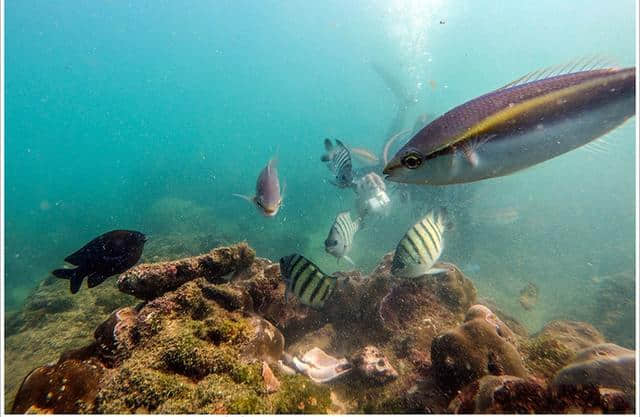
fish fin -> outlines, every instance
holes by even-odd
[[[277,169],[279,161],[279,157],[277,153],[276,155],[272,157],[269,161],[267,165],[268,172],[269,172],[270,174],[273,169]]]
[[[347,255],[343,255],[343,257],[341,258],[343,258],[347,261],[353,266],[355,267],[356,266],[352,259],[348,256]]]
[[[429,275],[436,275],[444,273],[449,272],[449,269],[443,268],[431,268],[424,274]]]
[[[255,204],[255,196],[253,197],[245,195],[239,194],[235,194],[234,192],[233,196],[243,199],[251,203],[251,204]]]
[[[461,150],[466,160],[474,167],[478,166],[479,161],[477,151],[485,144],[494,137],[497,135],[495,134],[489,134],[476,137],[472,139],[460,143]]]
[[[321,161],[324,162],[329,162],[331,161],[333,156],[334,150],[333,151],[334,146],[329,138],[325,138],[324,143],[325,148],[326,152],[321,157]]]
[[[59,278],[66,279],[70,280],[70,290],[73,295],[78,292],[83,282],[84,274],[79,268],[74,268],[72,269],[57,269],[51,272],[53,275]]]
[[[289,287],[289,282],[288,280],[284,280],[285,284],[285,288],[284,295],[285,304],[288,304],[289,298],[289,294],[291,291]]]
[[[384,165],[386,166],[388,162],[388,155],[390,147],[391,147],[396,140],[404,135],[405,135],[411,131],[410,129],[406,129],[406,130],[401,131],[391,136],[386,142],[383,148],[382,157]]]
[[[92,288],[100,284],[106,280],[107,276],[104,275],[97,272],[88,276],[87,281],[88,288]]]
[[[377,156],[372,152],[369,149],[356,147],[353,147],[350,149],[353,157],[362,164],[372,166],[378,164],[379,160]],[[375,158],[374,160],[369,156],[364,155],[369,154]]]
[[[340,141],[341,140],[335,139],[335,141],[337,145],[338,146],[343,147],[348,150],[350,149]]]
[[[444,206],[440,206],[434,213],[432,219],[433,220],[440,223],[444,226],[444,229],[449,231],[454,229],[454,224],[449,214],[448,209]]]
[[[613,59],[600,55],[590,56],[575,59],[570,61],[566,64],[546,67],[533,71],[522,76],[499,88],[504,89],[513,87],[546,78],[557,76],[574,72],[591,71],[591,70],[616,68],[616,65]]]

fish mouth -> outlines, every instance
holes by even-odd
[[[389,180],[392,176],[392,172],[402,166],[400,163],[389,162],[385,167],[383,170],[384,178]]]
[[[272,217],[276,215],[278,210],[277,208],[273,208],[263,207],[263,211],[264,215],[268,217]]]

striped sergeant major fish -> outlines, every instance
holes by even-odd
[[[328,236],[324,243],[326,252],[336,257],[338,261],[343,258],[353,265],[355,265],[354,262],[346,255],[352,249],[354,235],[359,229],[361,222],[359,218],[354,221],[352,220],[349,212],[344,212],[338,214],[331,228]]]
[[[323,307],[326,301],[331,295],[336,285],[337,278],[325,274],[312,262],[300,255],[294,254],[280,258],[280,267],[281,275],[286,284],[285,297],[285,302],[287,302],[289,293],[293,294],[304,304],[315,309],[319,309]]]
[[[400,241],[397,246],[392,262],[391,270],[394,275],[406,278],[415,278],[427,274],[435,274],[445,272],[446,270],[432,267],[440,257],[442,253],[444,245],[444,231],[452,228],[452,224],[447,221],[446,209],[442,208],[438,212],[432,211],[410,228]]]
[[[587,144],[613,130],[635,114],[636,68],[599,68],[598,64],[583,61],[565,67],[538,71],[527,75],[499,89],[469,101],[451,110],[424,127],[407,142],[385,166],[384,173],[390,181],[421,184],[442,185],[471,182],[508,175],[553,158]]]
[[[324,141],[325,148],[327,152],[321,157],[321,160],[326,163],[331,172],[335,175],[335,180],[329,180],[332,184],[340,188],[347,188],[353,186],[353,168],[351,154],[348,148],[339,140],[335,140],[336,146],[332,144],[331,140],[327,138]]]

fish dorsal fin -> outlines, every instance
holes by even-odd
[[[613,59],[600,55],[596,55],[575,59],[565,64],[542,68],[524,75],[499,88],[499,90],[513,87],[535,81],[543,79],[570,73],[575,72],[589,71],[599,69],[615,68],[616,65]]]
[[[274,155],[269,161],[267,165],[267,168],[270,175],[272,172],[272,170],[277,169],[278,164],[279,160],[278,154]]]

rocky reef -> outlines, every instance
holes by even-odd
[[[12,405],[12,412],[61,413],[348,413],[545,412],[634,412],[634,352],[607,343],[596,329],[584,323],[557,321],[530,338],[515,322],[490,305],[481,305],[472,282],[454,264],[438,264],[446,273],[401,281],[390,274],[391,253],[386,255],[371,274],[337,273],[337,288],[322,310],[313,310],[291,297],[286,301],[278,264],[260,257],[244,242],[194,257],[137,266],[119,277],[117,287],[128,302],[111,308],[92,329],[93,338],[77,348],[63,352],[55,363],[39,366],[26,375]],[[616,370],[612,380],[602,377],[607,369]],[[577,378],[588,368],[590,377]]]

